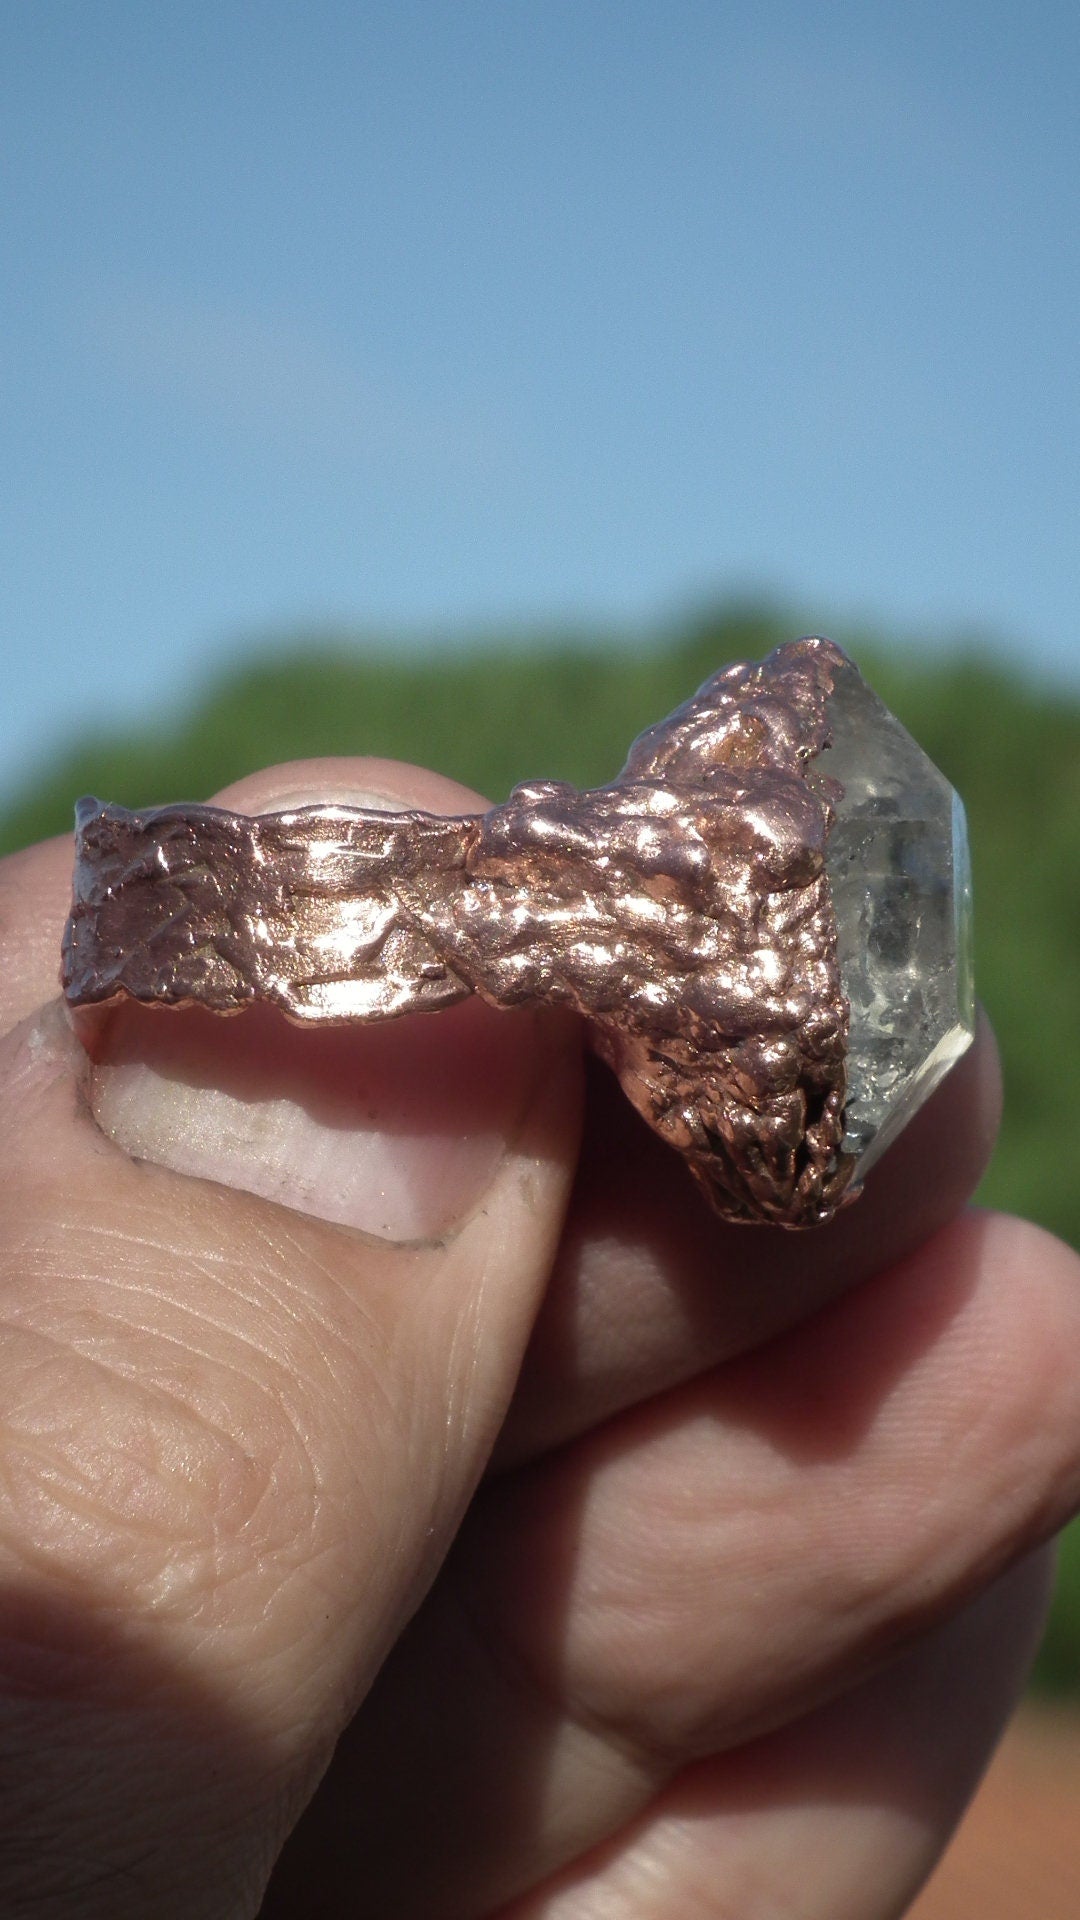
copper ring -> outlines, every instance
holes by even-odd
[[[88,799],[78,803],[75,894],[63,946],[62,985],[71,1007],[99,1006],[122,997],[173,1008],[195,1004],[226,1015],[263,1000],[302,1023],[369,1021],[443,1007],[473,992],[498,1008],[534,1001],[576,1009],[637,1110],[682,1155],[712,1204],[726,1218],[801,1227],[829,1219],[851,1186],[856,1159],[843,1149],[849,1007],[841,986],[836,921],[824,859],[839,786],[816,763],[828,740],[827,703],[847,657],[830,641],[808,637],[718,673],[670,718],[640,735],[615,782],[587,792],[559,782],[527,782],[487,812],[451,818],[324,805],[254,817],[194,804],[134,812]]]

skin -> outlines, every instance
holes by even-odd
[[[426,1920],[883,1920],[903,1912],[954,1828],[1020,1688],[1046,1606],[1048,1540],[1080,1504],[1080,1261],[1040,1229],[966,1205],[994,1141],[1000,1086],[988,1028],[833,1226],[802,1237],[720,1224],[562,1020],[471,1010],[456,1030],[442,1014],[330,1047],[247,1014],[232,1023],[130,1010],[72,1032],[54,998],[72,850],[57,840],[0,863],[3,1343],[0,1347],[0,1909],[10,1914]],[[218,798],[254,812],[304,798],[380,794],[394,803],[465,812],[476,797],[433,775],[382,762],[313,762],[256,775]],[[422,1232],[373,1228],[346,1176],[383,1129],[434,1218]],[[299,1150],[309,1121],[319,1127],[320,1158]]]

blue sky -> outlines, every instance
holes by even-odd
[[[730,589],[775,589],[816,626],[866,615],[901,633],[987,630],[1012,658],[1080,687],[1078,252],[1080,8],[921,2],[892,7],[575,0],[404,0],[373,4],[0,0],[0,621],[5,667],[0,733],[4,787],[70,731],[163,710],[238,646],[298,624],[423,633],[560,620],[649,622]]]

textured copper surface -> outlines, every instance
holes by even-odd
[[[824,867],[831,787],[809,764],[827,739],[825,705],[843,654],[827,640],[805,639],[713,676],[693,699],[637,740],[617,781],[584,793],[557,782],[526,783],[485,814],[455,818],[322,806],[254,818],[190,804],[137,812],[80,801],[74,899],[64,942],[62,981],[71,1006],[104,1004],[122,995],[174,1008],[195,1002],[225,1015],[262,998],[296,1021],[341,1022],[441,1007],[473,991],[500,1008],[533,1000],[570,1006],[586,1017],[595,1043],[646,1120],[683,1155],[719,1213],[729,1218],[804,1227],[830,1218],[850,1182],[853,1162],[841,1154],[848,1010],[840,986],[833,915]]]

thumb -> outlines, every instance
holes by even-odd
[[[0,1053],[8,1204],[0,1228],[8,1333],[0,1360],[0,1687],[9,1702],[0,1765],[30,1748],[47,1759],[25,1779],[18,1821],[35,1845],[0,1850],[0,1896],[51,1895],[56,1913],[254,1915],[275,1854],[323,1770],[338,1734],[443,1558],[502,1420],[560,1228],[576,1145],[579,1094],[576,1037],[571,1023],[535,1012],[504,1014],[470,1003],[372,1028],[298,1030],[258,1008],[233,1020],[122,1007],[96,1033],[91,1064],[54,1010],[14,1031]],[[451,783],[388,763],[335,761],[281,767],[229,789],[220,802],[253,813],[322,799],[465,812],[477,799]]]

